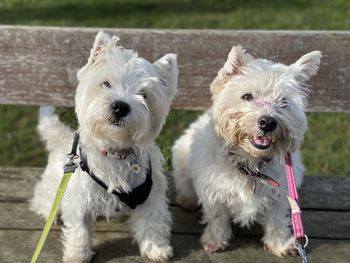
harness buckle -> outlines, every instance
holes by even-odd
[[[68,173],[72,172],[73,173],[76,169],[78,167],[77,163],[75,163],[74,159],[77,159],[79,156],[75,154],[69,153],[71,154],[67,154],[68,158],[69,158],[68,162],[64,165],[64,173]]]
[[[68,173],[72,172],[73,173],[76,169],[79,166],[73,161],[68,161],[64,166],[64,173]]]

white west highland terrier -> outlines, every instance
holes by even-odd
[[[264,227],[263,244],[275,256],[296,255],[289,228],[290,220],[287,215],[289,211],[288,194],[284,158],[285,152],[292,152],[297,186],[302,183],[303,167],[300,157],[299,150],[307,125],[305,113],[307,94],[306,82],[317,72],[322,54],[317,50],[303,56],[295,63],[288,66],[271,62],[265,59],[255,59],[240,46],[234,46],[229,54],[226,62],[211,85],[213,106],[197,120],[173,146],[173,162],[178,204],[188,209],[195,208],[198,203],[202,205],[203,221],[208,224],[201,238],[202,247],[209,253],[225,249],[232,234],[231,221],[242,226],[249,226],[256,221]]]
[[[89,262],[92,256],[91,245],[91,225],[98,215],[109,217],[125,214],[130,215],[128,223],[142,254],[154,261],[164,261],[172,256],[172,249],[169,244],[171,220],[166,197],[167,181],[162,171],[163,156],[154,142],[162,127],[169,111],[171,102],[177,91],[177,82],[178,72],[176,55],[168,54],[153,63],[139,57],[135,51],[124,49],[116,44],[118,39],[100,31],[96,37],[88,62],[77,74],[79,82],[75,98],[75,108],[79,124],[79,152],[81,164],[72,176],[60,207],[60,215],[64,224],[63,229],[64,262]],[[41,181],[37,184],[31,206],[34,211],[47,218],[60,180],[63,174],[63,167],[72,146],[74,134],[70,128],[64,125],[52,111],[41,111],[39,130],[42,137],[46,142],[49,152],[49,160]],[[144,184],[149,188],[148,193],[141,193],[143,204],[129,205],[116,195],[127,193]],[[109,190],[103,189],[102,184]]]

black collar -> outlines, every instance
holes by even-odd
[[[266,184],[270,185],[274,187],[278,187],[279,183],[275,180],[268,176],[260,172],[259,169],[260,169],[269,163],[272,159],[270,158],[260,158],[260,160],[258,164],[258,167],[254,169],[247,163],[241,162],[236,162],[234,157],[236,153],[227,148],[226,153],[229,158],[230,161],[234,163],[234,166],[238,169],[241,174],[255,178],[265,184]]]
[[[124,203],[132,209],[136,208],[136,206],[140,205],[146,201],[151,191],[153,183],[152,178],[152,169],[151,160],[149,157],[149,166],[146,173],[146,178],[144,182],[140,185],[135,188],[131,191],[127,193],[123,192],[117,192],[115,189],[111,192],[115,195],[120,199],[120,201]],[[80,147],[80,162],[79,164],[81,169],[85,172],[98,184],[103,188],[107,190],[108,186],[91,171],[89,167],[87,162],[86,155]],[[70,154],[73,156],[78,156],[76,155],[78,144],[79,138],[79,134],[76,132],[75,134],[71,152]]]
[[[268,176],[260,172],[259,170],[250,168],[248,165],[249,164],[242,163],[238,163],[237,162],[236,167],[240,172],[240,173],[245,175],[254,177],[258,179],[262,182],[266,184],[270,185],[274,187],[278,187],[279,185],[279,183],[275,180]]]

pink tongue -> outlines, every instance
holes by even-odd
[[[259,137],[254,137],[253,139],[254,143],[261,145],[268,145],[271,141],[271,139],[269,137],[265,136],[257,136]]]

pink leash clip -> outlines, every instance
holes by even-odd
[[[305,234],[302,222],[301,211],[298,198],[298,195],[295,182],[291,154],[288,152],[285,157],[286,167],[286,172],[288,187],[289,196],[287,196],[291,209],[291,218],[294,236],[294,247],[298,250],[303,262],[304,263],[308,263],[305,249],[308,243],[308,238]]]

